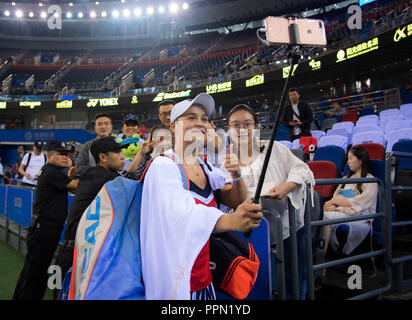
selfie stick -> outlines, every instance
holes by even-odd
[[[284,110],[284,104],[286,96],[287,87],[292,74],[294,65],[297,64],[301,56],[301,45],[292,45],[288,47],[289,52],[288,57],[290,67],[288,76],[285,82],[281,96],[279,107],[276,113],[275,123],[272,134],[266,153],[262,169],[257,186],[254,197],[253,202],[258,205],[260,196],[264,181],[272,150],[280,120],[283,114]],[[251,236],[251,231],[244,234],[248,238]]]

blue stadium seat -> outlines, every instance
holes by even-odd
[[[327,136],[337,135],[338,136],[342,136],[347,138],[347,141],[350,141],[351,139],[351,135],[346,128],[339,128],[333,129],[333,128],[327,132]]]
[[[329,145],[338,146],[344,149],[345,153],[346,152],[348,144],[348,140],[346,137],[337,135],[328,135],[320,138],[320,139],[318,142],[318,147],[331,146]]]
[[[366,115],[370,115],[375,114],[375,112],[374,107],[367,107],[362,109],[361,108],[359,115],[361,117]]]
[[[316,138],[319,141],[320,138],[326,135],[325,131],[319,130],[311,130],[312,137]]]
[[[412,140],[411,140],[402,140],[395,143],[392,148],[392,151],[395,151],[408,153],[412,153]],[[401,169],[412,170],[412,158],[397,158],[397,169]],[[412,139],[412,135],[411,138]]]
[[[336,166],[337,170],[337,174],[338,174],[342,171],[344,160],[345,154],[345,150],[341,147],[333,145],[328,145],[330,146],[318,147],[316,150],[314,156],[313,161],[328,161],[333,162]]]
[[[404,114],[406,114],[407,111],[411,111],[412,109],[412,103],[407,103],[409,104],[404,104],[400,106],[400,111]]]
[[[387,122],[395,121],[406,120],[403,114],[400,113],[400,114],[389,116],[384,118],[380,120],[380,126],[382,130],[385,130]]]
[[[412,120],[400,120],[396,119],[398,120],[391,120],[387,122],[384,129],[385,135],[387,138],[391,132],[400,128],[412,128]]]
[[[380,126],[372,125],[373,124],[369,125],[356,126],[353,131],[352,136],[356,134],[361,132],[372,131],[382,131],[383,134],[382,128],[381,130]]]
[[[343,121],[345,122],[339,122],[334,124],[332,128],[333,129],[339,129],[343,128],[347,130],[350,135],[352,134],[354,127],[354,126],[353,122],[347,121]]]
[[[391,108],[393,109],[389,109],[381,111],[379,115],[380,119],[381,120],[389,117],[398,115],[402,113],[399,109],[395,108]]]
[[[352,139],[352,143],[353,145],[365,143],[378,143],[382,145],[384,148],[386,145],[386,140],[383,132],[381,131],[367,131],[363,132],[359,132],[353,135]]]
[[[412,138],[412,128],[405,128],[394,131],[392,131],[388,136],[388,138],[386,152],[388,152],[392,151],[392,148],[395,143],[399,141],[406,140],[411,140]]]

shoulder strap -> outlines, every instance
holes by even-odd
[[[44,158],[44,164],[48,163],[47,162],[47,158],[45,154],[43,154]]]
[[[292,107],[293,114],[298,118],[299,122],[300,120],[300,116],[296,114],[298,113],[295,112],[295,109],[294,111]]]
[[[165,156],[173,160],[177,165],[181,174],[182,182],[185,189],[188,190],[190,185],[188,177],[185,170],[183,166],[174,156],[166,154],[161,153],[160,156]],[[149,167],[153,160],[153,159],[154,158],[150,159],[139,181],[139,183],[143,183],[145,175]]]
[[[31,159],[32,154],[33,153],[29,152],[28,159],[27,163],[25,167],[26,169],[28,167]]]

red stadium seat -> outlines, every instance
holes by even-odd
[[[363,144],[359,144],[356,146],[361,146],[368,150],[370,160],[384,160],[385,158],[385,150],[383,146],[381,144],[377,143],[361,143]]]
[[[333,162],[329,161],[308,161],[307,164],[313,173],[315,179],[324,179],[337,178],[337,171],[336,166]],[[315,185],[314,189],[324,198],[331,198],[336,188],[336,185],[321,185],[317,186]]]
[[[358,111],[355,109],[350,109],[352,110],[347,110],[347,113],[343,115],[342,116],[342,122],[349,121],[354,123],[355,125],[358,118]]]

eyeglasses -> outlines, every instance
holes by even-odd
[[[235,129],[239,129],[241,128],[246,129],[250,129],[254,128],[255,124],[255,123],[251,121],[246,121],[248,122],[241,123],[237,122],[233,122],[229,124],[229,127]]]
[[[159,114],[162,118],[166,118],[166,117],[171,115],[171,111],[167,112],[163,112]]]

